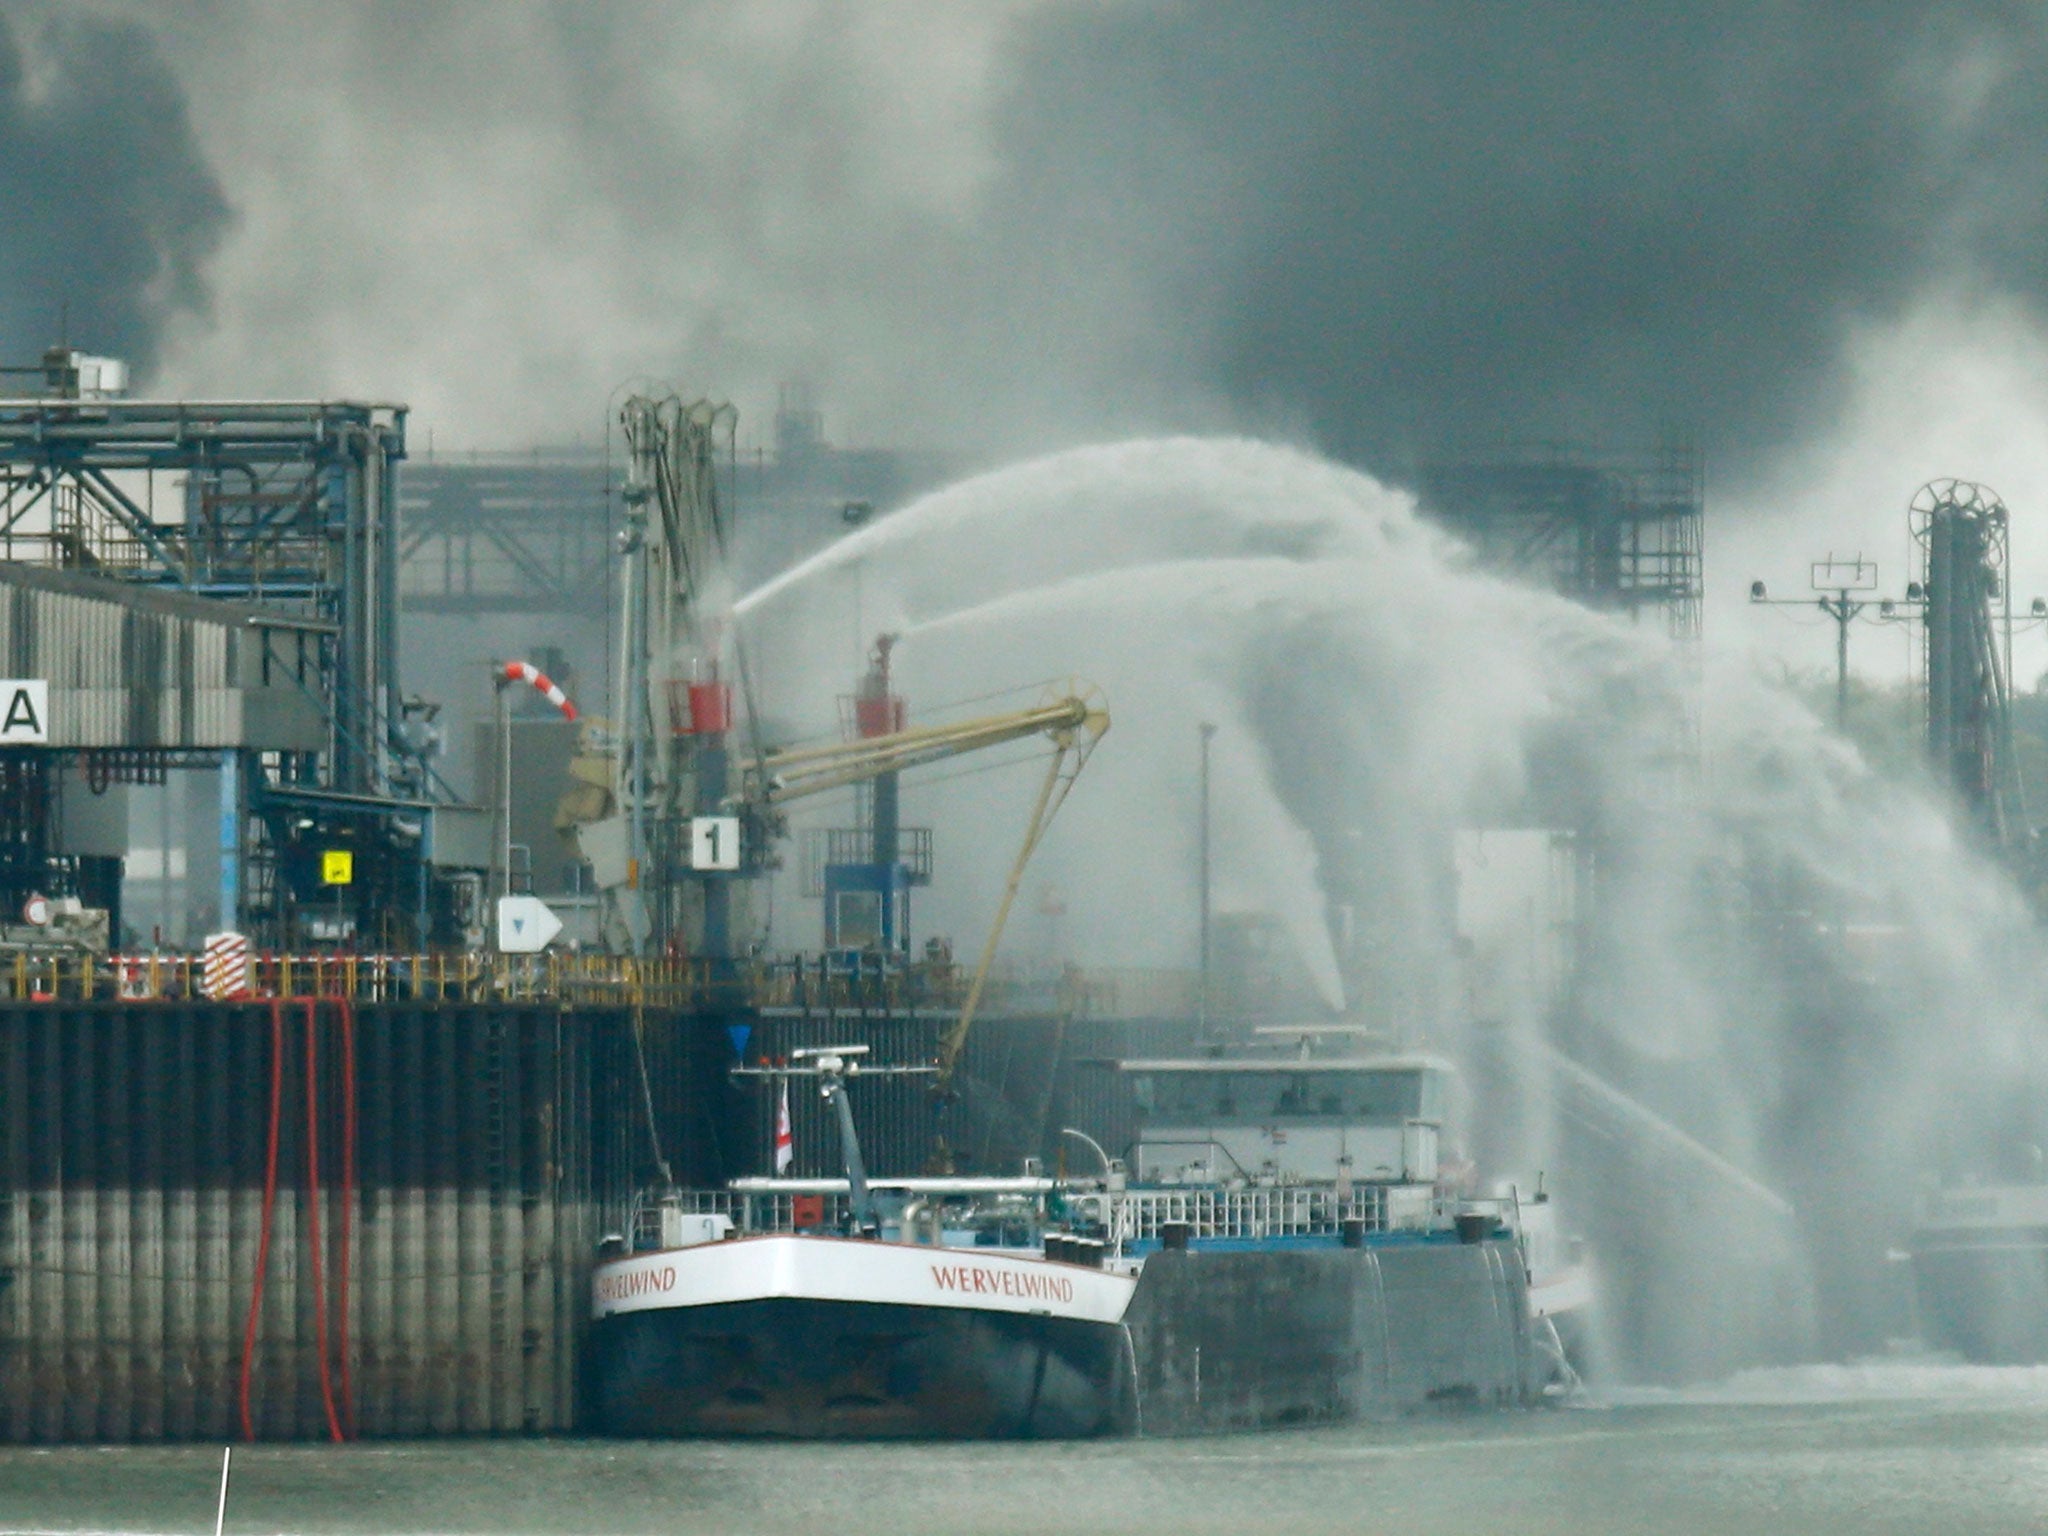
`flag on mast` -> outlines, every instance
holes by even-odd
[[[774,1171],[779,1175],[787,1171],[792,1165],[794,1152],[787,1079],[781,1085],[774,1140]]]

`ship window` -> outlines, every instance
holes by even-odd
[[[1157,1124],[1187,1126],[1331,1118],[1355,1122],[1393,1122],[1425,1116],[1424,1074],[1413,1070],[1368,1070],[1352,1072],[1201,1071],[1134,1074],[1134,1104],[1142,1117]]]
[[[828,947],[842,949],[871,949],[879,946],[882,938],[882,900],[880,892],[840,891],[834,894],[832,931],[828,937]]]
[[[1422,1074],[1417,1071],[1382,1070],[1347,1074],[1343,1082],[1347,1116],[1363,1120],[1396,1120],[1420,1117],[1423,1111]]]

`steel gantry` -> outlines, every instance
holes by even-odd
[[[276,751],[254,741],[222,748],[222,849],[252,876],[222,920],[284,937],[299,843],[352,848],[362,874],[354,891],[318,893],[361,923],[408,911],[425,924],[428,813],[453,797],[437,792],[409,725],[398,673],[399,469],[406,455],[406,407],[359,401],[185,401],[126,399],[79,388],[75,368],[51,376],[51,395],[0,400],[0,559],[100,578],[111,602],[137,588],[249,605],[297,623],[313,660],[302,687],[324,722],[319,751]]]

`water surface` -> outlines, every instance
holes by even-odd
[[[1750,1375],[1702,1392],[1629,1394],[1589,1407],[1249,1436],[1083,1444],[892,1446],[534,1440],[239,1449],[226,1530],[239,1533],[796,1533],[800,1536],[879,1536],[883,1533],[1224,1533],[1397,1532],[1404,1536],[1604,1536],[1653,1532],[1682,1536],[1818,1536],[1822,1533],[2039,1533],[2048,1529],[2048,1375],[2032,1371],[1822,1368]],[[208,1532],[220,1459],[215,1447],[0,1449],[0,1529],[16,1532]]]

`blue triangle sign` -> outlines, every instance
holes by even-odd
[[[746,1048],[751,1035],[751,1026],[743,1024],[727,1025],[727,1032],[732,1043],[736,1058],[744,1061]]]

